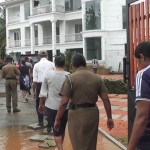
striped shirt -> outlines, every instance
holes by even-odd
[[[148,66],[137,73],[136,80],[136,101],[140,100],[149,101],[150,103],[150,65]]]
[[[145,68],[141,70],[137,73],[136,80],[136,102],[139,101],[146,101],[150,102],[150,65]],[[145,131],[139,142],[139,143],[143,141],[144,139],[144,142],[146,137],[147,140],[150,139],[150,116],[149,118],[149,123],[148,123]]]

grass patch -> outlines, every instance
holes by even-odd
[[[128,137],[126,136],[124,137],[114,137],[114,138],[125,146],[127,147],[128,143]]]

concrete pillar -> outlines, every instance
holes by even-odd
[[[9,42],[10,38],[9,31],[6,27],[6,48],[8,49],[10,47]]]
[[[6,8],[5,12],[6,10],[6,25],[8,25],[8,8]]]
[[[59,27],[60,29],[59,28],[60,34],[60,43],[65,43],[65,38],[66,32],[65,34],[66,30],[66,21],[64,21],[60,23]]]
[[[35,1],[31,0],[30,1],[30,15],[32,16],[33,15],[33,11],[32,11],[34,3],[33,5],[33,2]]]
[[[84,36],[83,39],[83,55],[87,61],[87,49],[86,40]]]
[[[106,56],[106,52],[105,48],[106,50],[105,45],[106,38],[104,36],[102,37],[101,38],[101,48],[102,58],[100,58],[104,61],[106,60],[105,57],[106,59],[105,54]]]
[[[25,19],[25,18],[24,5],[25,4],[20,4],[20,11],[21,9],[20,14],[20,20],[22,23]]]
[[[38,26],[38,45],[43,45],[43,27],[40,23]]]
[[[51,21],[52,23],[52,46],[53,56],[57,55],[56,54],[56,20]]]
[[[85,17],[86,13],[86,8],[85,1],[83,1],[82,4],[82,30],[85,31],[86,29],[86,15]]]
[[[105,27],[105,17],[104,19],[105,13],[104,15],[105,11],[104,4],[104,0],[102,0],[100,1],[100,5],[101,17],[101,29],[104,29]]]
[[[25,27],[21,27],[21,47],[24,47],[25,45]]]
[[[31,24],[30,27],[30,35],[31,39],[30,37],[31,45],[31,54],[34,54],[35,52],[34,48],[35,46],[35,37],[34,24]]]
[[[56,12],[56,4],[55,0],[52,0],[52,12]]]

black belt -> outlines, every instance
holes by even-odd
[[[97,105],[95,104],[86,103],[82,104],[70,104],[69,107],[70,110],[73,110],[81,108],[86,108],[95,107]]]
[[[37,82],[37,84],[42,84],[42,82]]]
[[[16,80],[16,78],[6,78],[6,80]]]

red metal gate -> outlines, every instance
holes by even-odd
[[[134,82],[137,71],[139,70],[137,65],[136,60],[134,56],[134,51],[137,45],[140,43],[144,41],[149,41],[150,37],[149,33],[150,25],[149,27],[150,12],[149,14],[150,6],[150,0],[145,0],[144,2],[136,3],[131,4],[129,8],[129,21],[130,41],[130,86],[133,87],[134,87]]]

